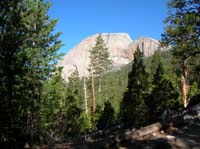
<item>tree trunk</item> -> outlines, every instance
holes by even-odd
[[[105,89],[106,87],[105,98],[107,102],[108,99],[107,91],[108,89],[107,82],[107,78],[105,78],[105,83],[106,81],[105,85],[106,83]],[[105,102],[105,101],[104,100],[104,102]]]
[[[62,98],[62,107],[65,108],[66,107],[65,102],[65,84],[66,86],[65,82],[63,85]]]
[[[86,115],[88,112],[88,105],[87,102],[88,104],[87,97],[87,89],[86,84],[85,77],[83,78],[84,80],[84,108]]]
[[[181,84],[181,88],[182,100],[184,108],[186,108],[187,104],[187,98],[189,89],[188,80],[187,81],[188,77],[188,71],[187,64],[187,60],[184,56],[183,58],[182,69]]]
[[[98,91],[101,92],[101,76],[99,76],[98,81],[99,85],[98,83],[99,86]]]
[[[91,80],[92,86],[92,113],[95,113],[96,111],[96,103],[95,94],[94,81],[93,72],[91,72],[91,76],[92,82]]]

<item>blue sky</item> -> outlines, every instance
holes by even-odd
[[[157,39],[161,39],[161,34],[164,30],[164,26],[163,21],[167,15],[167,6],[166,4],[168,0],[49,0],[52,4],[52,5],[48,13],[50,17],[58,19],[58,23],[55,28],[55,32],[61,32],[63,33],[60,37],[64,45],[59,51],[66,53],[77,44],[86,37],[94,34],[99,33],[125,32],[129,34],[133,40],[141,36],[146,36],[151,37]]]

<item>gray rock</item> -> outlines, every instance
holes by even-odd
[[[156,40],[151,38],[146,37],[138,38],[137,40],[133,41],[127,33],[101,33],[102,37],[104,40],[105,44],[108,49],[110,54],[110,58],[112,59],[113,63],[114,69],[117,69],[129,63],[133,60],[133,54],[138,44],[142,51],[142,43],[144,46],[144,52],[145,56],[151,56],[158,47],[160,43]],[[89,50],[95,45],[98,34],[95,34],[83,40],[76,46],[69,51],[57,65],[58,66],[62,66],[63,68],[62,77],[66,80],[77,68],[79,73],[80,77],[87,76],[88,76],[89,54],[90,54]]]
[[[193,116],[188,114],[187,114],[183,116],[184,121],[185,120],[189,119],[193,119]]]
[[[190,111],[197,116],[200,116],[200,103],[198,104],[193,106],[188,110]]]
[[[135,51],[138,45],[141,50],[143,49],[144,51],[144,56],[148,57],[153,55],[154,53],[158,48],[160,44],[159,41],[152,38],[146,37],[141,37],[139,38],[134,41],[130,43],[129,48],[130,49],[132,50],[130,51]]]

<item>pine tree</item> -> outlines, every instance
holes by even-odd
[[[192,57],[200,53],[200,40],[199,36],[200,30],[200,22],[199,24],[200,16],[200,1],[198,0],[172,0],[168,3],[169,9],[169,16],[165,19],[166,25],[165,32],[162,36],[162,43],[165,45],[171,46],[172,47],[174,52],[174,56],[178,59],[181,65],[181,86],[182,98],[183,106],[186,107],[187,105],[187,101],[189,88],[188,75],[188,60]]]
[[[103,129],[107,129],[113,126],[115,120],[114,113],[115,112],[113,108],[111,103],[108,101],[104,103],[104,109],[99,119],[97,124],[97,128],[101,130]]]
[[[61,72],[58,73],[53,75],[44,85],[43,90],[43,101],[42,103],[43,107],[42,107],[40,115],[42,115],[42,120],[43,130],[41,134],[43,138],[43,142],[48,143],[55,143],[56,141],[64,139],[66,135],[70,137],[75,136],[76,136],[80,133],[81,125],[83,125],[79,123],[79,119],[81,114],[80,102],[83,97],[82,96],[82,86],[80,86],[81,82],[79,79],[78,71],[76,70],[75,70],[68,79],[68,83],[63,80],[61,76]]]
[[[108,48],[105,47],[105,44],[103,39],[101,35],[98,35],[97,40],[96,38],[96,43],[95,45],[90,52],[90,64],[89,68],[91,68],[91,66],[93,70],[93,74],[98,77],[102,75],[104,73],[109,69],[110,66],[111,68],[112,61],[110,59],[109,55]]]
[[[191,67],[189,69],[190,75],[189,81],[191,85],[192,84],[196,82],[198,84],[198,88],[200,91],[200,54],[197,55],[188,61],[189,66]]]
[[[66,124],[65,128],[66,127],[65,135],[70,136],[77,136],[80,132],[81,127],[80,129],[79,119],[81,115],[80,100],[83,99],[82,94],[80,92],[82,88],[79,86],[81,82],[80,83],[78,72],[76,71],[69,77],[69,81],[67,85],[68,86],[67,88],[66,105]]]
[[[165,111],[163,110],[170,110],[177,105],[178,92],[175,89],[172,84],[172,82],[168,79],[167,78],[162,64],[159,60],[159,63],[157,67],[156,68],[155,74],[153,76],[153,80],[152,85],[153,83],[153,89],[151,93],[145,101],[148,108],[148,118],[150,123],[155,122],[159,120],[159,116]]]
[[[134,54],[134,59],[132,67],[132,71],[129,73],[128,78],[128,85],[127,90],[124,95],[121,108],[122,112],[122,118],[124,122],[127,126],[131,126],[135,125],[136,126],[143,125],[146,121],[146,114],[147,108],[146,110],[145,100],[147,92],[148,84],[148,75],[146,71],[145,72],[145,67],[143,63],[143,54],[140,50],[138,46]]]
[[[66,108],[67,104],[66,99],[67,92],[66,91],[66,86],[64,81],[61,76],[61,72],[54,74],[51,78],[43,83],[42,95],[41,102],[40,114],[42,129],[40,134],[41,142],[46,143],[53,143],[59,139],[63,139],[65,130],[66,130]]]
[[[41,97],[42,83],[56,70],[54,66],[58,57],[56,52],[61,45],[61,42],[57,39],[60,33],[55,34],[51,33],[57,21],[56,20],[52,20],[48,17],[47,12],[49,7],[49,3],[38,0],[37,1],[27,0],[22,0],[18,1],[13,0],[9,1],[0,1],[0,7],[1,11],[0,16],[0,32],[1,36],[0,41],[0,85],[1,103],[0,114],[2,118],[1,125],[2,125],[1,129],[0,138],[7,142],[20,140],[22,141],[33,140],[38,138],[40,124],[39,111],[41,104]]]
[[[150,65],[151,74],[153,75],[154,74],[156,69],[158,65],[161,60],[161,50],[159,49],[155,51],[152,57],[151,66]]]
[[[110,67],[112,63],[113,62],[109,59],[109,55],[108,48],[105,47],[105,44],[103,39],[101,35],[99,35],[96,40],[96,42],[95,46],[91,49],[90,54],[90,61],[89,70],[91,75],[92,89],[92,109],[93,113],[95,112],[96,108],[96,99],[95,94],[94,77],[96,77],[98,78],[99,88],[99,92],[101,92],[101,80],[102,76]]]

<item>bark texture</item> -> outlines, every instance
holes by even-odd
[[[182,69],[181,84],[181,88],[182,100],[184,108],[188,107],[187,106],[187,98],[189,90],[188,79],[188,74],[187,59],[185,58],[183,58]]]

